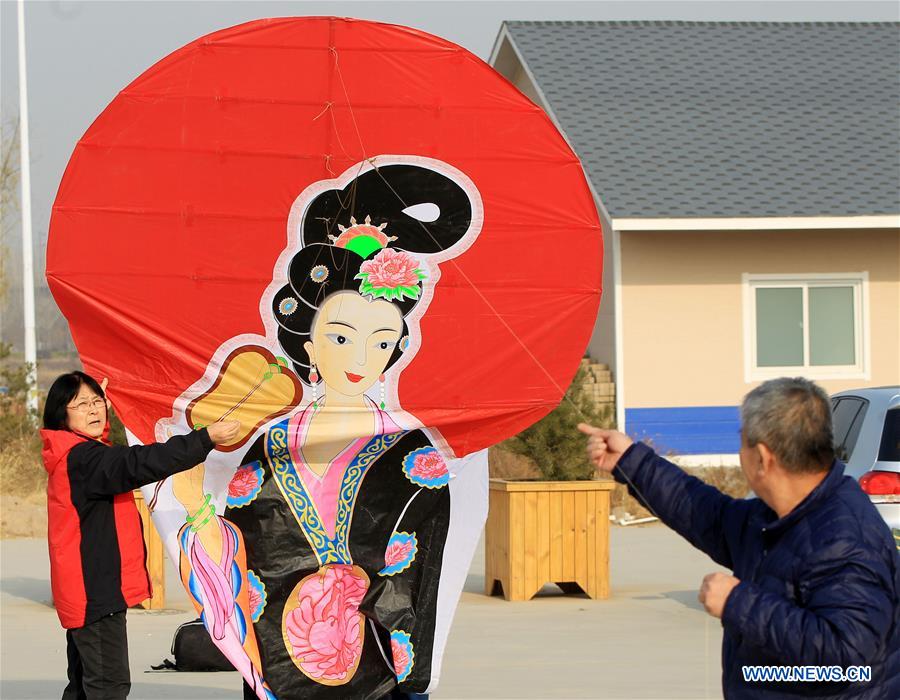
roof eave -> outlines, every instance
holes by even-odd
[[[539,107],[543,109],[568,145],[574,154],[576,152],[573,145],[561,123],[554,111],[550,102],[527,63],[522,53],[516,44],[514,38],[509,30],[507,21],[503,21],[488,62],[493,68],[505,39],[509,45],[535,91],[540,101]],[[584,165],[579,159],[584,177],[589,189],[592,194],[601,216],[605,221],[612,221],[609,213]]]
[[[849,216],[791,217],[752,217],[668,218],[614,217],[611,222],[614,229],[620,231],[712,231],[735,230],[814,230],[837,229],[883,229],[900,228],[900,214]]]

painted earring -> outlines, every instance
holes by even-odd
[[[385,375],[382,373],[379,378],[380,384],[380,407],[383,411],[386,405],[385,400]]]
[[[319,381],[319,377],[316,366],[313,362],[310,367],[309,380],[311,385],[313,402],[312,400],[313,409],[318,407],[317,402],[318,398],[317,393],[317,385]]]

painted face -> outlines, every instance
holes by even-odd
[[[400,311],[388,301],[368,299],[353,291],[338,292],[327,298],[320,308],[312,326],[311,341],[304,346],[328,388],[348,396],[358,396],[371,387],[383,372],[398,343],[402,329],[402,317]]]
[[[107,419],[107,407],[104,399],[96,394],[88,385],[84,384],[80,388],[78,394],[67,405],[67,426],[71,431],[93,438],[100,438],[103,433]]]

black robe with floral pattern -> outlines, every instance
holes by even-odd
[[[248,578],[257,591],[257,605],[252,615],[260,651],[263,677],[279,700],[342,698],[376,699],[385,696],[395,687],[408,692],[423,692],[429,685],[439,582],[450,516],[449,473],[438,479],[421,479],[410,468],[416,455],[436,456],[437,452],[421,429],[374,436],[346,467],[341,483],[335,536],[331,540],[317,524],[317,516],[287,449],[287,419],[272,427],[247,451],[242,469],[252,470],[254,490],[238,505],[230,500],[224,516],[241,530],[246,546]],[[358,667],[334,685],[315,681],[301,671],[292,653],[284,622],[285,607],[295,605],[295,586],[324,566],[350,564],[363,570],[370,583],[358,610],[363,614],[363,645]],[[413,556],[388,569],[384,555],[392,538],[400,538],[407,548],[414,541]],[[394,670],[394,654],[410,662]],[[245,685],[245,697],[256,697]]]

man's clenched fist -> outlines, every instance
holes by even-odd
[[[704,577],[697,599],[702,603],[709,614],[717,618],[721,618],[727,599],[731,592],[741,581],[737,578],[717,571]]]

